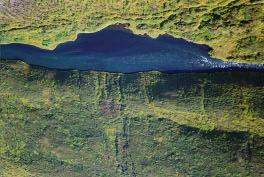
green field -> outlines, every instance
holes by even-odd
[[[51,177],[118,176],[261,176],[264,172],[264,80],[263,73],[228,72],[205,74],[201,73],[171,74],[164,74],[157,72],[153,72],[133,74],[114,74],[99,72],[62,71],[31,67],[21,62],[5,62],[1,61],[0,67],[0,176],[7,177],[21,177],[26,176]]]
[[[207,44],[213,48],[212,54],[216,57],[224,60],[249,63],[264,63],[264,3],[260,0],[132,0],[101,0],[97,1],[87,0],[16,0],[12,1],[8,0],[2,0],[0,4],[0,43],[15,43],[13,42],[32,44],[43,48],[52,49],[60,43],[75,39],[78,33],[85,32],[95,32],[110,25],[121,23],[128,24],[127,27],[137,34],[147,34],[152,37],[156,37],[161,34],[167,34],[199,43]]]

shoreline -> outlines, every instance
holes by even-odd
[[[224,62],[234,62],[240,64],[250,64],[255,65],[264,64],[264,61],[256,62],[252,62],[241,60],[243,61],[237,60],[231,60],[224,58],[218,57],[212,54],[211,52],[215,49],[208,44],[200,42],[195,42],[191,40],[186,39],[182,37],[173,36],[173,35],[166,33],[158,33],[154,35],[156,36],[147,33],[147,32],[142,33],[142,31],[140,32],[135,29],[133,30],[131,23],[123,22],[125,23],[119,22],[115,23],[110,23],[101,27],[100,27],[96,30],[84,32],[77,32],[74,37],[74,38],[67,39],[63,42],[54,44],[49,46],[50,47],[44,47],[42,44],[41,46],[37,44],[31,44],[20,42],[22,43],[18,42],[12,43],[14,42],[8,43],[0,43],[0,47],[2,45],[17,44],[21,44],[28,45],[36,47],[40,49],[52,51],[56,49],[59,45],[62,45],[68,42],[73,42],[77,40],[79,35],[84,34],[90,34],[95,33],[106,30],[118,30],[122,31],[139,36],[150,38],[155,40],[156,39],[162,37],[166,37],[174,39],[180,39],[193,44],[198,45],[204,46],[209,48],[208,54],[213,58],[215,58],[223,61]],[[1,55],[0,58],[1,60]]]
[[[87,70],[83,69],[69,68],[65,69],[55,68],[44,66],[39,65],[35,64],[30,64],[25,61],[21,59],[0,59],[0,64],[4,62],[5,63],[9,63],[13,64],[21,63],[25,65],[30,66],[37,69],[44,69],[54,71],[65,71],[72,72],[70,71],[89,72],[107,73],[116,74],[127,74],[146,73],[156,73],[154,72],[165,74],[171,74],[169,75],[178,74],[203,74],[220,73],[224,73],[229,72],[231,73],[240,72],[247,73],[245,72],[252,73],[264,73],[264,66],[263,64],[263,68],[224,68],[216,68],[201,70],[170,70],[166,71],[156,70],[136,71],[132,72],[115,72],[111,71],[95,70]]]

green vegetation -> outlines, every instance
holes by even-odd
[[[70,40],[74,40],[79,32],[95,32],[107,26],[120,23],[124,24],[128,24],[127,28],[138,34],[147,34],[153,37],[166,33],[175,37],[180,37],[192,41],[209,45],[214,49],[212,53],[215,57],[230,61],[253,63],[264,63],[264,3],[260,0],[153,0],[125,0],[121,1],[113,0],[98,1],[86,0],[22,0],[2,0],[0,4],[0,43],[9,43],[16,42],[32,44],[41,47],[51,49],[60,43]]]
[[[264,176],[264,73],[244,72],[165,74],[157,72],[124,74],[97,72],[62,71],[33,67],[21,62],[12,62],[0,61],[0,177],[41,177],[126,176]],[[1,0],[0,5],[0,44],[16,42],[32,44],[42,48],[53,49],[60,43],[75,39],[79,32],[96,32],[110,25],[124,24],[136,34],[147,34],[153,38],[163,34],[168,34],[174,37],[181,37],[188,40],[209,45],[213,48],[212,54],[216,57],[230,61],[253,63],[264,63],[264,1],[254,0],[144,0],[102,1],[80,0]]]
[[[32,67],[21,62],[0,62],[0,176],[7,177],[21,177],[26,176],[46,177],[111,176],[262,176],[264,167],[264,73],[252,73],[234,72],[203,74],[204,73],[166,74],[154,72],[131,74],[115,74],[100,72],[61,71]]]

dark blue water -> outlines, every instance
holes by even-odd
[[[72,42],[68,42],[61,44],[54,50],[45,50],[30,45],[22,44],[10,44],[0,45],[1,49],[1,59],[13,60],[18,59],[24,61],[29,64],[42,66],[50,68],[65,69],[91,70],[113,72],[121,72],[125,73],[155,70],[166,72],[175,72],[179,71],[190,72],[216,71],[237,70],[263,70],[264,66],[262,65],[254,65],[231,63],[212,58],[208,53],[210,49],[209,47],[188,42],[181,39],[175,39],[170,37],[162,36],[156,39],[142,36],[138,36],[125,31],[119,30],[107,29],[96,33],[88,34],[79,34],[77,40]]]

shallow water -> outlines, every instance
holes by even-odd
[[[113,29],[106,29],[95,33],[87,34],[79,34],[77,40],[72,42],[68,42],[61,44],[54,50],[45,50],[30,45],[22,44],[10,44],[0,45],[1,49],[1,59],[6,59],[10,60],[17,59],[22,60],[29,64],[58,69],[67,69],[90,70],[113,72],[118,72],[129,73],[134,72],[155,70],[165,72],[192,72],[215,71],[238,70],[264,70],[264,65],[237,64],[237,63],[226,62],[210,57],[209,52],[210,48],[204,45],[200,45],[185,41],[185,40],[162,36],[155,39],[143,36],[138,36],[125,31]]]

